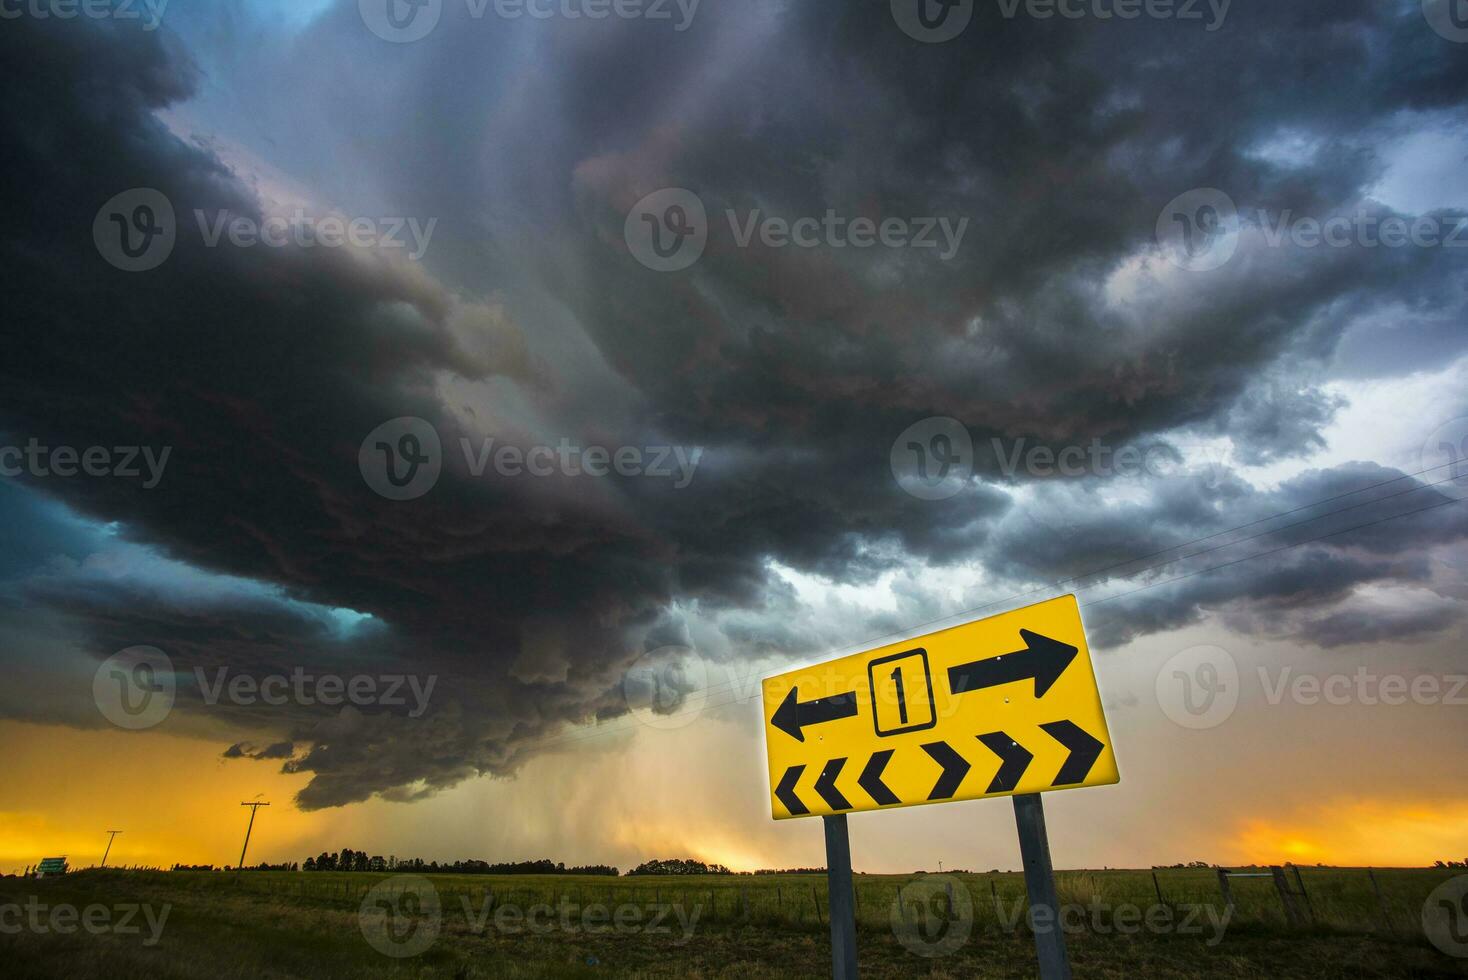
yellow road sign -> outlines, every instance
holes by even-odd
[[[775,819],[902,807],[1117,783],[1119,776],[1075,596],[1064,597],[763,680],[763,694],[772,807]]]

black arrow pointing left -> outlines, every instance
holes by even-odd
[[[795,786],[805,769],[805,765],[794,765],[787,769],[775,790],[774,794],[792,815],[798,816],[809,814],[809,810],[794,792]]]
[[[798,701],[798,686],[793,686],[774,714],[771,720],[774,726],[802,743],[805,739],[803,728],[857,715],[858,709],[855,690],[803,703]]]

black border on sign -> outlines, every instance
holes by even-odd
[[[934,698],[931,670],[926,649],[919,647],[873,660],[868,665],[869,693],[872,699],[872,714],[875,732],[878,738],[935,728],[938,722]],[[884,731],[880,728],[876,706],[874,671],[875,667],[896,660],[909,658],[915,654],[919,654],[923,666],[927,687],[931,721],[925,724],[913,725],[892,730]]]

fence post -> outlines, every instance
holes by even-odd
[[[1373,870],[1368,868],[1368,875],[1384,922],[1389,933],[1395,937],[1396,933],[1380,888]]]
[[[1283,869],[1278,866],[1270,866],[1271,875],[1282,903],[1287,921],[1291,928],[1298,928],[1303,925],[1303,918],[1295,901],[1295,896],[1290,890]]]
[[[1300,870],[1297,865],[1291,864],[1289,866],[1293,873],[1300,897],[1304,899],[1305,907],[1309,917],[1310,924],[1313,926],[1316,922],[1316,918],[1312,902],[1304,885]]]
[[[1226,908],[1230,910],[1235,910],[1235,905],[1231,890],[1228,871],[1222,867],[1217,870],[1222,894],[1224,899]]]
[[[1152,878],[1159,906],[1165,906],[1166,904],[1160,886],[1160,885],[1155,867],[1152,871]]]

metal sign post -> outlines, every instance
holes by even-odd
[[[828,876],[829,916],[834,980],[856,980],[858,973],[855,934],[854,899],[848,828],[846,815],[824,816]]]
[[[1042,798],[1038,793],[1013,796],[1016,820],[1039,966],[1041,980],[1070,980],[1071,975],[1055,885],[1043,808]]]

